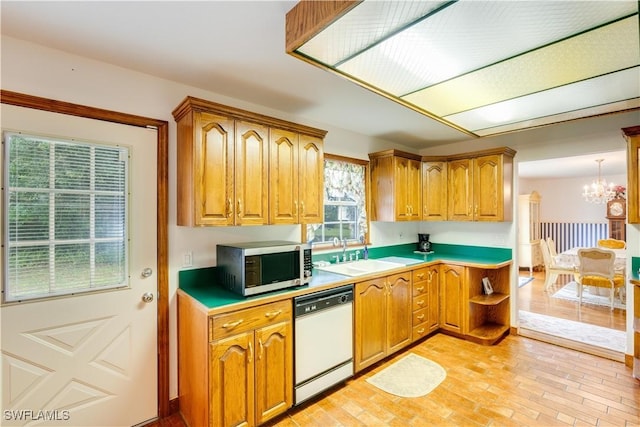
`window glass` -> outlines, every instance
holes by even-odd
[[[327,155],[324,162],[324,224],[307,224],[307,240],[316,246],[329,245],[333,246],[336,240],[340,241],[346,240],[348,244],[356,244],[368,241],[367,194],[366,188],[367,162],[354,159],[340,158]]]
[[[128,148],[108,146],[12,133],[5,133],[5,192],[4,197],[5,247],[3,300],[7,302],[68,294],[123,286],[127,286],[127,226]]]

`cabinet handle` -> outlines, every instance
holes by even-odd
[[[426,206],[424,206],[423,209],[423,216],[426,217],[428,216],[428,211]]]
[[[228,198],[227,203],[226,214],[228,218],[231,217],[232,213],[232,203],[231,198]]]
[[[421,293],[424,291],[424,286],[422,286],[416,289],[416,290]]]
[[[418,273],[417,275],[418,279],[423,279],[424,277],[424,273]]]
[[[248,363],[250,364],[253,359],[253,348],[251,342],[249,342],[248,349],[249,350],[249,354]]]
[[[428,274],[428,282],[430,283],[432,279],[433,273],[433,271],[429,271]]]
[[[478,205],[476,204],[474,208],[474,215],[477,215],[478,213]]]
[[[300,214],[301,216],[304,215],[305,208],[304,203],[304,201],[301,201],[300,204]]]
[[[420,328],[417,332],[420,336],[421,335],[425,332],[424,328]]]
[[[418,306],[420,306],[424,305],[424,300],[418,300],[417,303]]]
[[[296,201],[294,201],[294,210],[293,215],[296,216],[298,215],[298,202]]]
[[[420,321],[424,320],[425,315],[423,314],[421,314],[417,316],[417,319]]]
[[[276,311],[266,312],[265,315],[268,319],[272,319],[276,317],[282,313],[282,310],[278,310]]]
[[[263,355],[264,351],[263,343],[262,342],[260,338],[259,341],[259,351],[258,360],[262,360]]]
[[[237,216],[240,217],[241,217],[242,211],[242,204],[241,199],[238,199],[237,204]]]
[[[243,323],[243,321],[245,320],[241,319],[234,322],[228,322],[223,324],[222,327],[222,328],[227,329],[232,329]]]

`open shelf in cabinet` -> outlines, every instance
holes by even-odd
[[[482,344],[491,344],[499,339],[509,330],[509,326],[502,324],[498,324],[491,322],[487,322],[469,332],[468,335],[475,341],[477,341]]]
[[[469,301],[474,304],[485,305],[496,305],[504,301],[510,297],[508,294],[498,293],[494,292],[493,294],[489,295],[483,294],[472,297]]]

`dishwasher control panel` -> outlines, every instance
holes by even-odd
[[[298,317],[331,308],[338,305],[350,303],[353,301],[353,286],[349,285],[344,287],[323,291],[300,297],[294,298],[295,308],[295,317]]]

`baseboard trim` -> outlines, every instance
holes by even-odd
[[[169,414],[171,415],[179,412],[179,397],[177,397],[173,399],[170,399],[169,404]]]
[[[634,356],[630,354],[625,354],[625,361],[624,359],[625,366],[630,367],[628,368],[633,368],[634,362]]]
[[[571,340],[551,335],[530,329],[519,327],[517,331],[519,335],[567,348],[605,358],[627,364],[626,357],[624,353]]]

